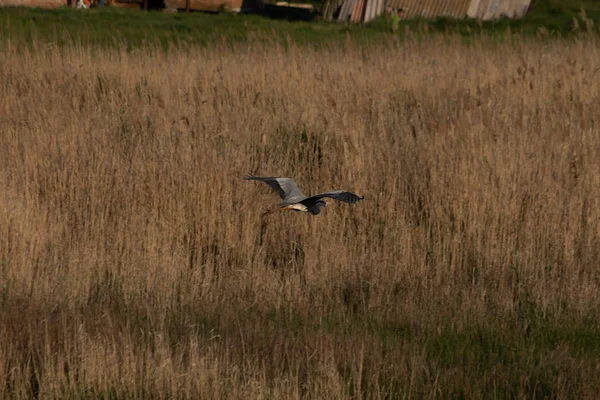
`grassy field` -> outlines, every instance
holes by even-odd
[[[332,45],[345,40],[351,40],[357,43],[369,43],[415,35],[428,36],[432,33],[455,34],[469,40],[482,34],[492,37],[505,37],[507,30],[527,36],[557,37],[591,31],[597,33],[600,19],[600,1],[594,0],[579,1],[547,0],[536,0],[526,18],[518,20],[503,19],[497,21],[453,20],[445,18],[405,21],[396,35],[390,34],[390,22],[384,17],[365,25],[348,25],[321,21],[317,14],[301,16],[307,19],[293,21],[256,15],[188,13],[166,14],[159,11],[148,12],[120,9],[101,9],[77,10],[66,8],[51,10],[19,8],[0,9],[0,39],[13,41],[20,46],[33,43],[50,43],[58,46],[75,42],[84,44],[111,48],[117,45],[124,45],[130,48],[144,47],[149,44],[166,48],[175,45],[214,45],[220,43],[227,44],[256,41],[257,37],[285,44],[292,40],[295,44]]]
[[[1,13],[5,36],[0,47],[0,343],[0,398],[315,398],[331,399],[476,398],[597,398],[600,394],[600,147],[598,136],[600,97],[600,42],[595,34],[540,42],[525,36],[502,42],[483,36],[466,45],[460,35],[392,38],[362,46],[352,41],[308,47],[292,41],[284,45],[255,31],[243,43],[221,42],[164,51],[155,45],[129,49],[123,42],[102,50],[87,43],[53,46],[39,31],[25,48],[6,28],[20,11]],[[247,173],[293,177],[306,193],[343,188],[366,197],[358,205],[334,204],[317,216],[288,211],[262,215],[279,200],[266,185],[241,179]]]

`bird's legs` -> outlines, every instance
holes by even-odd
[[[266,210],[261,213],[261,217],[264,217],[271,214],[276,212],[282,210],[283,208],[277,205],[275,205],[266,209]]]
[[[266,217],[271,214],[272,214],[281,209],[281,207],[277,206],[272,206],[263,211],[260,215],[260,235],[259,242],[261,246],[263,243],[264,234],[265,234],[267,226],[267,219]]]

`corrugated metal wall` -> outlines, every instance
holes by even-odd
[[[388,5],[394,9],[404,9],[404,18],[408,18],[423,17],[428,18],[441,16],[445,16],[455,18],[465,18],[471,4],[472,0],[389,0]]]
[[[531,2],[531,0],[473,0],[468,15],[472,18],[480,18],[486,20],[498,18],[505,16],[511,18],[519,18],[524,16],[528,9]]]
[[[532,0],[388,0],[387,5],[394,9],[404,9],[404,18],[424,17],[429,18],[443,16],[455,18],[463,18],[467,17],[484,19],[485,20],[497,18],[504,16],[512,18],[524,16]]]

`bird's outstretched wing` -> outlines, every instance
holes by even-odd
[[[299,190],[294,180],[290,178],[272,177],[260,177],[249,175],[244,177],[244,179],[249,180],[255,180],[264,182],[270,186],[284,201],[289,202],[299,202],[307,197]]]
[[[348,203],[355,203],[365,198],[356,195],[356,194],[346,191],[340,190],[336,190],[338,191],[333,191],[322,193],[310,197],[306,200],[311,200],[315,201],[324,198],[331,198],[340,201]]]

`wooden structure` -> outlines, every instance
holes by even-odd
[[[215,12],[222,10],[233,12],[239,12],[243,10],[260,9],[264,8],[264,0],[164,0],[165,7],[169,10],[193,10]],[[21,6],[51,8],[56,8],[66,6],[75,6],[77,0],[0,0],[0,7],[5,6]],[[143,9],[148,9],[149,5],[155,8],[159,1],[157,0],[105,0],[105,4],[110,7],[119,7]]]
[[[25,6],[30,7],[51,8],[55,8],[62,7],[67,5],[67,0],[0,0],[0,7],[7,6]]]

